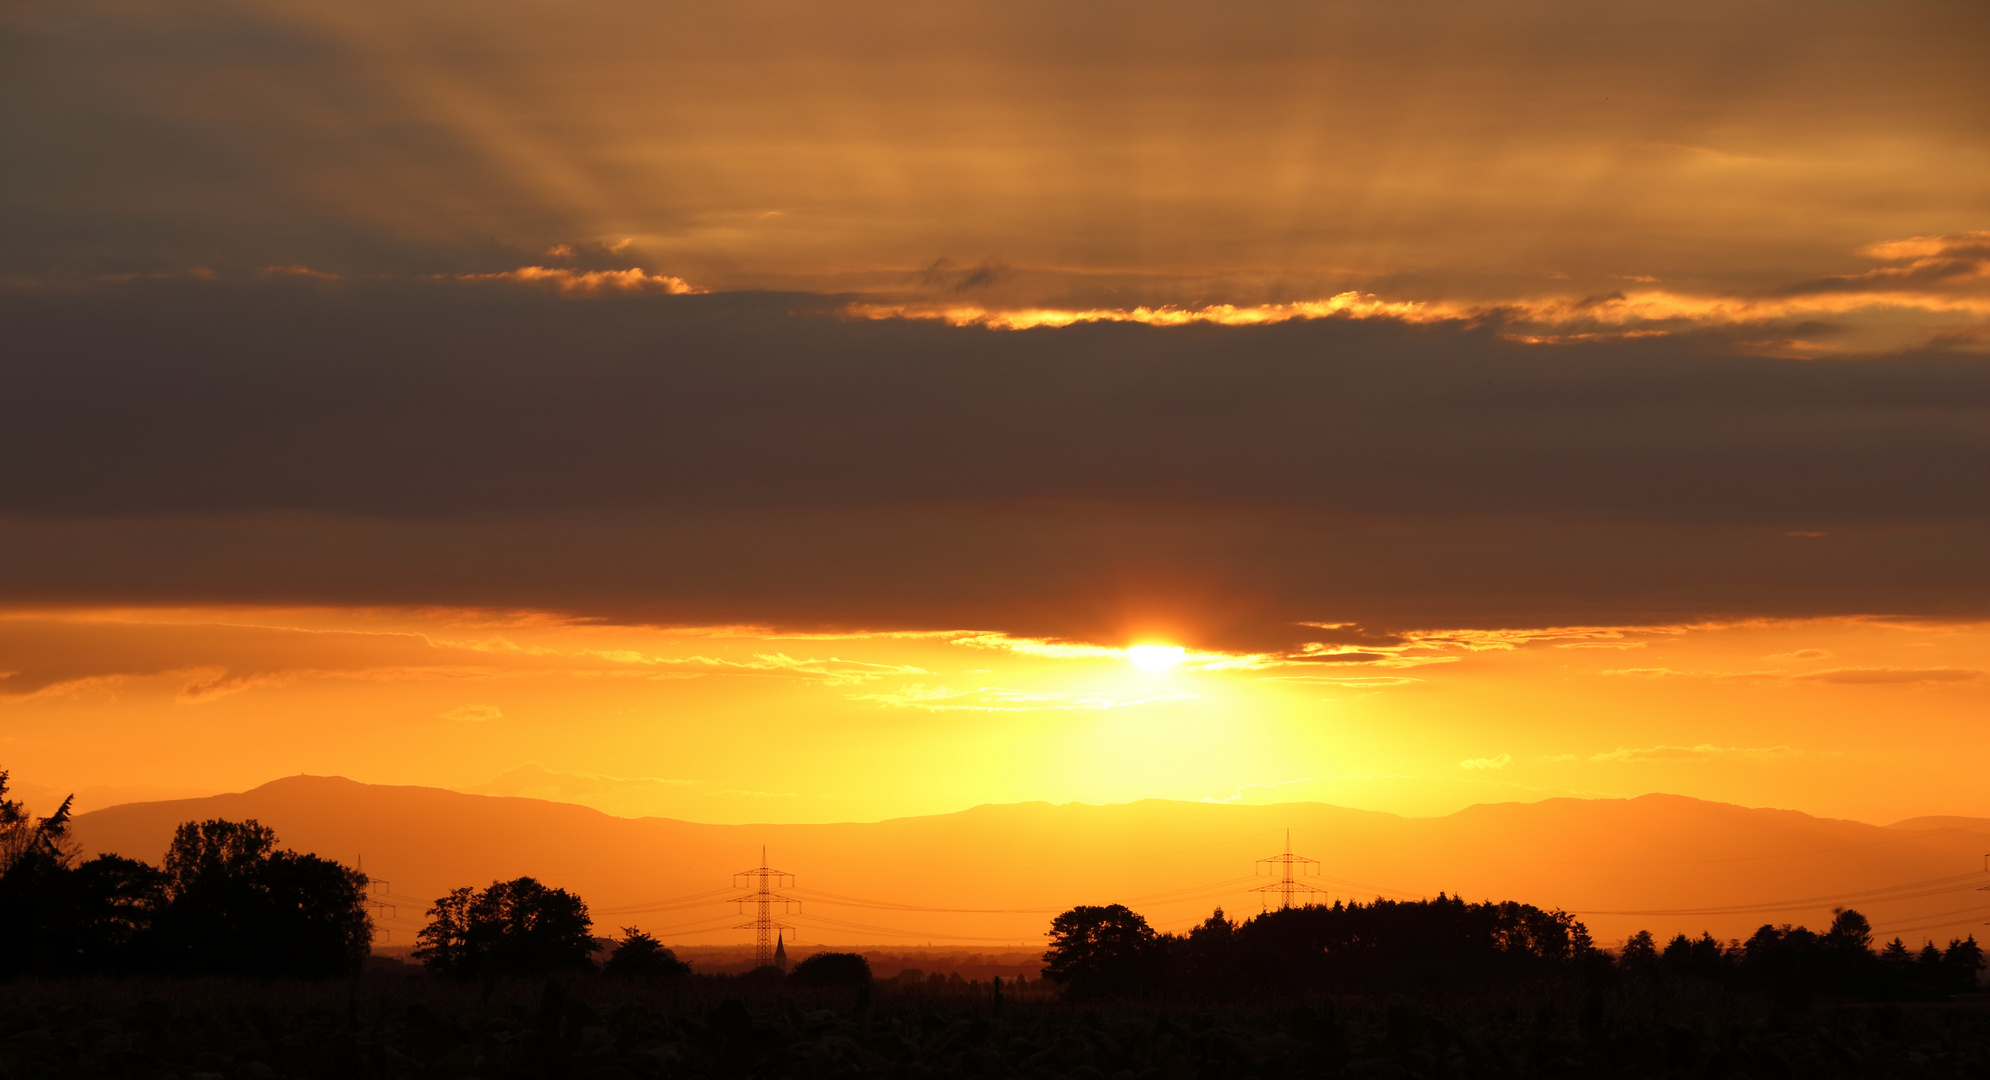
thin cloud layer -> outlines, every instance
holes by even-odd
[[[499,679],[510,676],[559,674],[630,679],[781,678],[828,686],[855,686],[885,678],[927,675],[917,666],[758,652],[740,657],[652,654],[630,649],[521,647],[500,636],[455,641],[436,634],[310,629],[296,627],[177,621],[170,616],[139,620],[87,613],[18,613],[0,619],[0,702],[114,691],[140,680],[166,680],[177,685],[175,701],[195,706],[262,686],[279,686],[305,678],[386,681]],[[496,706],[466,703],[440,714],[453,722],[489,722],[503,716]]]

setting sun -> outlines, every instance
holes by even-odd
[[[1162,671],[1174,668],[1182,662],[1186,654],[1185,648],[1180,646],[1146,644],[1129,647],[1126,651],[1128,659],[1136,666],[1146,671]]]

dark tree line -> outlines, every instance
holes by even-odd
[[[1075,908],[1053,919],[1044,974],[1075,996],[1242,996],[1326,990],[1365,990],[1421,984],[1520,977],[1565,967],[1594,952],[1585,928],[1568,914],[1517,903],[1472,903],[1442,895],[1434,899],[1296,907],[1263,913],[1239,923],[1226,918],[1221,910],[1185,934],[1156,934],[1141,916],[1120,905]]]
[[[1516,903],[1471,903],[1442,895],[1434,899],[1310,906],[1270,911],[1236,923],[1218,911],[1185,934],[1156,934],[1143,917],[1121,905],[1076,907],[1053,919],[1044,973],[1074,997],[1249,997],[1323,991],[1369,992],[1428,986],[1487,984],[1562,974],[1595,980],[1634,979],[1703,980],[1797,999],[1819,994],[1881,999],[1937,998],[1977,990],[1986,959],[1973,937],[1911,952],[1899,938],[1875,952],[1867,920],[1856,911],[1842,910],[1823,934],[1793,926],[1764,926],[1744,943],[1679,935],[1660,950],[1649,931],[1636,935],[1614,956],[1595,947],[1582,923],[1567,913]]]
[[[147,973],[320,977],[356,972],[370,951],[371,929],[365,906],[366,877],[331,861],[278,848],[275,833],[254,821],[187,822],[178,827],[162,866],[110,854],[82,861],[69,837],[70,799],[49,816],[34,820],[18,802],[6,798],[6,773],[0,771],[0,976]]]
[[[1751,985],[1791,998],[1821,993],[1890,999],[1933,999],[1977,990],[1986,959],[1974,936],[1951,940],[1946,950],[1928,941],[1920,950],[1910,950],[1900,937],[1874,950],[1869,921],[1854,909],[1837,911],[1829,928],[1820,934],[1798,925],[1764,925],[1745,941],[1723,943],[1706,933],[1695,939],[1679,934],[1661,949],[1648,931],[1631,937],[1616,958],[1619,969],[1633,974]]]

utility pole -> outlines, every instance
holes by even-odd
[[[1321,864],[1316,860],[1293,854],[1291,850],[1290,829],[1286,829],[1286,847],[1282,854],[1257,860],[1258,873],[1274,875],[1278,880],[1250,890],[1261,893],[1261,902],[1268,908],[1271,894],[1278,894],[1280,911],[1291,908],[1296,897],[1309,904],[1314,895],[1325,896],[1327,891],[1296,880],[1296,876],[1317,875]]]
[[[748,888],[755,891],[728,901],[741,905],[754,904],[757,914],[753,921],[734,928],[755,930],[755,968],[770,966],[774,963],[774,940],[777,932],[796,928],[777,922],[774,917],[773,905],[782,904],[782,915],[799,909],[800,901],[778,894],[774,889],[795,887],[793,875],[767,867],[766,849],[763,845],[761,865],[755,869],[734,874],[735,888]]]

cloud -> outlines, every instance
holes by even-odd
[[[1789,288],[1790,293],[1876,290],[1916,290],[1947,285],[1976,284],[1978,279],[1990,278],[1990,231],[1974,231],[1956,234],[1918,237],[1873,244],[1861,249],[1859,253],[1889,262],[1906,263],[1902,266],[1881,267],[1854,274],[1836,275]]]
[[[1802,362],[1659,340],[1532,348],[1453,324],[1319,319],[1256,327],[1088,325],[1010,333],[905,321],[836,320],[798,294],[628,295],[581,302],[529,290],[351,279],[334,286],[274,279],[229,283],[133,283],[68,293],[0,293],[10,361],[0,373],[0,597],[11,603],[411,603],[521,609],[662,625],[758,624],[785,631],[974,629],[1052,644],[1118,646],[1157,629],[1198,652],[1320,656],[1308,665],[1377,664],[1548,644],[1626,641],[1623,628],[1727,616],[1990,614],[1990,498],[1969,478],[1990,473],[1990,369],[1930,353],[1863,362]],[[1784,533],[1828,522],[1828,543]]]
[[[639,268],[587,271],[536,266],[527,266],[504,272],[454,275],[452,280],[475,283],[504,283],[546,288],[563,296],[576,297],[643,294],[684,295],[707,292],[677,277],[653,274]]]
[[[237,694],[259,686],[283,685],[301,676],[320,673],[293,669],[269,671],[238,672],[223,668],[207,668],[184,672],[165,672],[169,675],[182,675],[188,678],[174,698],[180,704],[198,704]]]
[[[1434,307],[1419,301],[1387,301],[1352,291],[1317,300],[1243,306],[1220,304],[1192,307],[1155,307],[1068,309],[1040,308],[996,310],[975,306],[890,305],[864,302],[851,303],[841,310],[851,317],[867,319],[935,319],[955,327],[978,327],[1002,330],[1066,327],[1088,323],[1127,323],[1164,327],[1181,327],[1202,324],[1233,327],[1267,325],[1299,320],[1334,318],[1387,318],[1411,323],[1462,319],[1466,313],[1453,306]]]
[[[1197,696],[1174,687],[1158,687],[1127,694],[1037,691],[994,687],[954,690],[947,687],[912,684],[899,690],[850,696],[852,700],[873,702],[889,706],[917,708],[934,711],[1012,712],[1082,710],[1101,710],[1194,700]]]
[[[881,678],[927,674],[917,666],[760,652],[743,658],[655,655],[627,649],[525,647],[501,635],[458,639],[413,632],[366,632],[207,621],[197,614],[86,611],[0,614],[0,700],[24,700],[130,688],[141,679],[176,681],[175,701],[194,707],[260,687],[279,686],[305,679],[485,679],[532,673],[632,679],[742,677],[797,679],[831,686],[858,685]],[[490,621],[499,629],[520,621],[515,613],[500,612]],[[447,715],[460,720],[491,719],[464,712],[492,706],[466,706]],[[281,612],[264,612],[252,618],[282,619]],[[478,621],[467,611],[460,622]]]
[[[1798,680],[1843,685],[1917,685],[1971,682],[1981,679],[1984,673],[1976,669],[1938,668],[1849,667],[1806,673],[1792,677]]]
[[[1724,747],[1704,743],[1692,746],[1663,745],[1637,748],[1624,747],[1591,755],[1588,760],[1597,762],[1638,763],[1661,761],[1696,761],[1726,758],[1762,759],[1792,756],[1802,752],[1785,745],[1769,747]]]
[[[1513,760],[1510,754],[1502,753],[1495,757],[1489,758],[1468,759],[1458,763],[1458,768],[1470,770],[1497,770],[1504,769]]]
[[[1204,326],[1248,327],[1312,320],[1380,320],[1402,324],[1448,324],[1464,328],[1485,328],[1511,341],[1540,345],[1621,341],[1736,330],[1748,333],[1754,351],[1814,352],[1833,348],[1816,338],[1834,331],[1816,322],[1880,309],[1936,317],[1936,324],[1918,323],[1890,347],[1925,344],[1937,339],[1964,346],[1980,330],[1966,320],[1990,316],[1990,231],[1869,245],[1860,252],[1892,261],[1912,260],[1905,267],[1886,267],[1791,284],[1756,293],[1708,294],[1649,288],[1572,297],[1552,295],[1489,303],[1389,299],[1350,290],[1322,299],[1246,305],[1224,304],[1111,308],[991,307],[918,301],[892,304],[857,300],[841,310],[849,317],[871,319],[933,319],[951,326],[1014,330],[1107,323],[1168,327]],[[1629,280],[1655,284],[1653,276],[1629,276]],[[1820,531],[1792,531],[1789,535],[1822,536]],[[1856,346],[1839,346],[1836,351],[1857,351]]]
[[[500,719],[504,714],[498,706],[479,704],[465,704],[446,711],[440,714],[441,718],[454,721],[479,723]]]
[[[1778,671],[1714,672],[1681,670],[1661,667],[1607,669],[1599,674],[1644,678],[1699,678],[1721,680],[1812,682],[1843,685],[1902,686],[1972,682],[1982,677],[1983,672],[1977,669],[1933,668],[1851,667],[1801,673]],[[1770,658],[1809,660],[1831,655],[1826,650],[1807,649]]]

